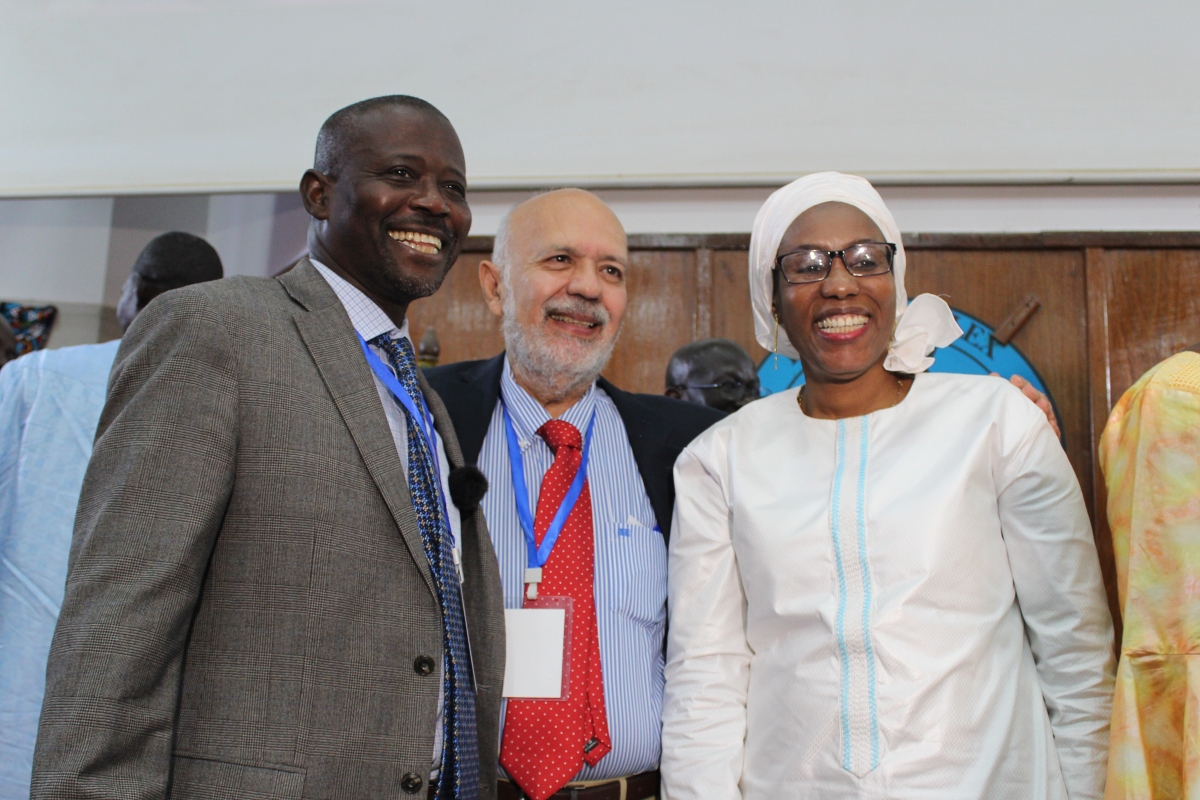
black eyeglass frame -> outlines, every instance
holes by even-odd
[[[752,383],[736,380],[717,383],[698,385],[688,384],[669,387],[677,390],[688,389],[719,389],[725,391],[734,391],[753,387],[757,380]]]
[[[804,247],[778,255],[775,260],[775,269],[781,273],[785,281],[791,285],[801,285],[820,282],[828,278],[835,258],[841,259],[848,273],[855,277],[875,277],[887,274],[893,271],[895,254],[898,246],[889,242],[859,242],[844,249],[836,251],[829,251],[811,247]],[[786,272],[782,270],[782,262],[785,257],[805,252],[820,252],[825,254],[828,260],[828,264],[822,276],[811,280],[799,281],[789,280]],[[845,259],[845,254],[855,248],[865,245],[876,245],[883,246],[887,249],[888,269],[882,272],[857,274],[850,266]]]

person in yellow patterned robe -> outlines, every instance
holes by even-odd
[[[1200,796],[1200,345],[1157,364],[1127,391],[1110,414],[1098,453],[1108,489],[1107,515],[1113,538],[1124,629],[1112,717],[1106,800],[1189,798]]]

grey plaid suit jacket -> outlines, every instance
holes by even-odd
[[[429,778],[442,659],[441,616],[400,461],[372,377],[345,309],[307,259],[278,279],[234,278],[173,291],[152,302],[131,327],[117,357],[79,507],[63,607],[52,647],[33,773],[33,799],[76,798],[403,798],[402,779],[408,772]],[[495,557],[481,511],[463,515],[464,598],[476,676],[483,797],[494,798],[504,654],[503,603]],[[441,400],[423,383],[452,467],[463,464],[460,448]],[[439,665],[427,676],[416,662],[425,655]]]

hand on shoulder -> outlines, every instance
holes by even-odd
[[[1019,389],[1026,398],[1033,402],[1036,407],[1043,412],[1055,436],[1061,440],[1062,433],[1052,406],[1047,396],[1036,388],[1030,382],[1020,375],[1015,374],[1008,380],[1012,385]],[[992,372],[991,376],[1000,377],[998,373]]]

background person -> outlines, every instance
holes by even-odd
[[[109,374],[121,341],[32,352],[0,371],[0,800],[28,800],[32,760],[45,684],[47,656],[63,595],[69,549],[80,491],[105,397]],[[220,257],[208,242],[185,232],[169,232],[156,237],[141,251],[125,284],[118,315],[123,331],[151,300],[170,289],[222,278]]]
[[[1200,683],[1194,669],[1200,644],[1200,601],[1195,590],[1196,566],[1200,551],[1200,344],[1157,364],[1123,395],[1111,413],[1102,436],[1098,454],[1108,490],[1107,513],[1113,540],[1124,629],[1114,700],[1106,798],[1113,800],[1191,798],[1200,793],[1200,723],[1195,712]]]
[[[0,367],[18,357],[16,348],[17,342],[16,336],[6,319],[0,318]]]
[[[494,798],[499,702],[504,653],[502,600],[495,559],[477,503],[448,488],[462,462],[449,417],[417,373],[405,317],[409,302],[438,290],[470,228],[463,151],[453,126],[435,107],[415,97],[391,96],[362,101],[332,114],[318,133],[314,165],[301,179],[311,255],[279,279],[232,278],[171,292],[141,313],[120,346],[80,502],[63,605],[51,650],[32,784],[33,800],[84,798],[404,797]]]
[[[1112,631],[1088,516],[1072,469],[1044,416],[1010,384],[990,377],[927,373],[930,352],[961,334],[945,302],[926,294],[907,304],[900,233],[880,197],[865,179],[820,172],[775,191],[755,218],[749,275],[758,342],[801,360],[807,380],[803,390],[773,394],[713,427],[685,449],[676,465],[677,505],[670,561],[670,625],[663,737],[663,796],[669,800],[755,800],[804,794],[830,799],[868,797],[1099,798],[1103,791],[1113,670]]]
[[[760,386],[755,365],[744,349],[733,341],[721,338],[711,338],[688,343],[674,352],[667,366],[665,395],[692,403],[711,407],[730,414],[760,397]]]
[[[445,400],[468,463],[476,461],[491,485],[482,503],[499,562],[507,609],[525,606],[528,551],[520,519],[505,414],[510,417],[531,512],[530,531],[540,546],[582,459],[582,446],[592,425],[585,484],[545,562],[538,595],[570,596],[574,605],[568,700],[507,700],[500,763],[509,779],[500,782],[499,797],[609,797],[644,800],[658,793],[667,549],[674,495],[671,468],[682,447],[722,416],[715,411],[659,396],[626,393],[600,377],[619,335],[627,300],[628,253],[625,232],[613,212],[590,192],[567,188],[537,196],[514,208],[500,226],[492,259],[480,265],[480,281],[489,307],[501,319],[507,351],[494,359],[448,365],[428,370],[429,381]]]

